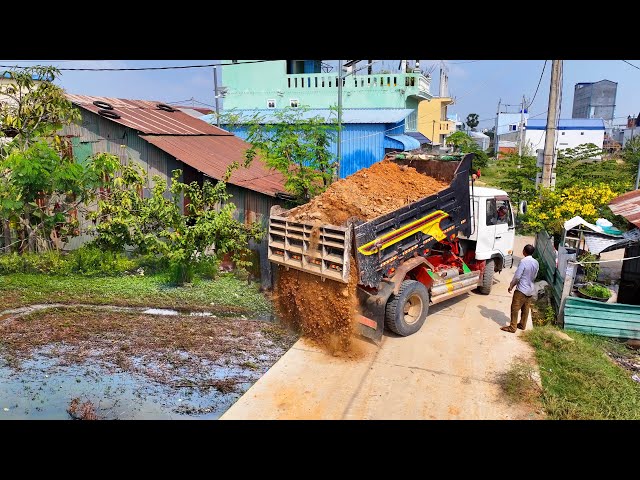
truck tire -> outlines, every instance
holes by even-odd
[[[486,295],[490,294],[492,286],[495,268],[495,264],[494,259],[487,259],[486,262],[482,281],[478,288],[479,293]]]
[[[426,287],[420,282],[413,280],[406,280],[402,282],[398,295],[392,295],[386,306],[385,323],[386,327],[395,333],[402,336],[408,336],[414,334],[421,328],[425,321],[428,313],[429,303],[429,293]]]

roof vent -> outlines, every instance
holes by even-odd
[[[160,103],[156,105],[157,109],[169,112],[173,112],[177,111],[176,109],[169,105]]]
[[[98,101],[94,101],[93,104],[101,109],[108,110],[113,110],[114,107],[109,103],[108,102]]]
[[[119,114],[111,110],[103,109],[98,109],[98,114],[104,117],[108,118],[117,119],[121,118]]]

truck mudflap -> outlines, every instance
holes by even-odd
[[[317,225],[307,222],[293,221],[281,215],[285,211],[278,205],[272,207],[269,220],[268,241],[268,260],[276,264],[318,275],[325,279],[329,279],[345,283],[349,283],[352,230],[351,225],[343,226],[336,226],[328,224]]]
[[[355,319],[356,327],[356,333],[370,339],[379,345],[383,335],[385,322],[386,306],[388,299],[392,295],[395,284],[394,282],[382,282],[381,287],[376,294],[371,293],[360,287],[357,288],[358,308]]]

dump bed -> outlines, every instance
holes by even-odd
[[[385,275],[390,275],[403,260],[416,254],[425,255],[434,243],[441,240],[454,238],[460,232],[468,236],[470,227],[469,174],[473,155],[436,157],[432,155],[393,154],[386,157],[399,164],[409,166],[426,175],[450,183],[447,187],[434,194],[368,221],[353,219],[343,226],[325,224],[318,226],[308,222],[293,221],[287,217],[289,212],[278,206],[272,207],[269,225],[268,258],[271,262],[315,274],[325,278],[348,283],[351,268],[357,268],[359,284],[375,288]],[[354,257],[356,265],[351,265]]]

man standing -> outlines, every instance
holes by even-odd
[[[524,331],[530,311],[531,301],[535,288],[534,284],[539,268],[539,264],[537,260],[532,257],[535,249],[532,245],[528,244],[523,248],[523,257],[518,266],[508,289],[509,294],[515,286],[516,288],[512,298],[511,309],[511,322],[509,326],[501,327],[501,330],[513,333],[516,333],[516,327]],[[518,312],[521,312],[520,322],[518,322]]]

